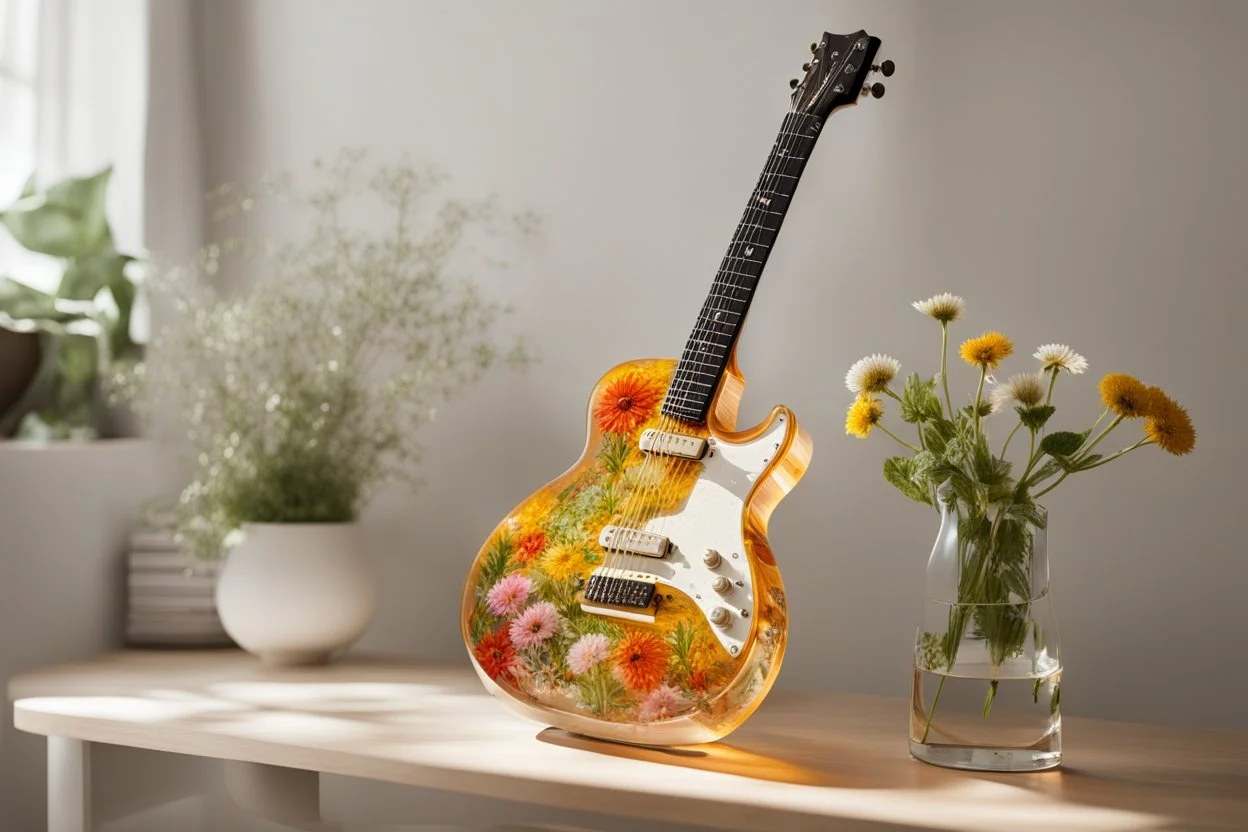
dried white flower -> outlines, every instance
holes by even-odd
[[[149,393],[181,413],[198,465],[179,502],[180,532],[191,548],[205,557],[220,556],[227,532],[244,522],[340,522],[353,520],[369,496],[385,483],[411,483],[420,454],[419,433],[439,403],[501,362],[526,360],[497,330],[504,307],[486,298],[471,281],[455,276],[472,267],[489,271],[511,259],[507,246],[528,230],[489,204],[445,197],[438,190],[440,176],[407,164],[367,165],[361,154],[348,152],[321,169],[310,193],[290,192],[282,207],[305,208],[309,220],[301,235],[287,241],[255,243],[236,241],[210,248],[208,261],[226,268],[260,261],[262,275],[233,296],[220,295],[204,277],[204,263],[153,282],[156,293],[176,299],[180,316],[149,348],[146,364],[132,372],[120,391],[134,400],[143,381]],[[257,194],[228,188],[217,193],[218,200],[249,201]],[[362,202],[370,223],[352,222]]]
[[[898,360],[882,354],[875,354],[860,359],[851,367],[846,376],[845,383],[850,392],[857,394],[866,393],[878,393],[884,391],[900,370],[901,365]]]
[[[1046,387],[1043,377],[1038,374],[1029,373],[1011,376],[1005,382],[995,385],[990,394],[990,401],[993,412],[998,412],[1013,402],[1024,408],[1034,407],[1045,399]]]
[[[1041,345],[1033,356],[1042,362],[1046,371],[1056,368],[1064,369],[1072,374],[1082,374],[1088,367],[1088,362],[1084,357],[1075,352],[1068,346],[1060,344]]]
[[[963,298],[949,293],[942,293],[922,301],[913,302],[912,306],[917,310],[935,319],[943,324],[947,324],[958,319],[965,308],[965,302]]]

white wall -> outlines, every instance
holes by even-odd
[[[836,116],[825,131],[764,282],[739,354],[750,381],[743,419],[758,418],[777,400],[793,405],[817,443],[813,468],[773,519],[773,539],[789,588],[794,630],[780,686],[904,695],[925,558],[936,520],[892,492],[879,475],[885,446],[844,436],[844,368],[866,352],[889,351],[912,368],[931,371],[936,333],[907,303],[944,289],[965,294],[972,306],[959,337],[998,327],[1013,336],[1021,353],[1005,370],[1022,372],[1036,343],[1066,341],[1091,358],[1092,372],[1060,389],[1063,426],[1092,421],[1100,373],[1135,370],[1188,405],[1202,433],[1196,455],[1178,461],[1151,449],[1070,481],[1049,499],[1054,588],[1067,668],[1063,701],[1067,714],[1248,729],[1240,699],[1248,676],[1239,660],[1242,597],[1248,566],[1238,539],[1246,458],[1239,427],[1248,399],[1237,377],[1247,353],[1236,324],[1246,308],[1248,80],[1248,4],[1232,2],[785,2],[404,2],[400,0],[212,0],[197,7],[204,182],[254,178],[351,144],[440,163],[468,196],[491,191],[547,217],[547,241],[528,266],[488,285],[517,304],[516,325],[534,336],[545,363],[524,377],[499,375],[456,401],[427,435],[426,488],[377,500],[366,520],[385,578],[384,610],[363,646],[462,661],[456,616],[460,582],[483,537],[512,505],[573,460],[581,447],[584,398],[601,371],[624,359],[678,351],[787,104],[787,85],[818,32],[868,28],[899,66],[885,98]]]
[[[845,437],[843,369],[866,351],[891,351],[911,368],[931,369],[937,333],[907,303],[948,288],[971,302],[963,337],[993,326],[1012,334],[1022,354],[1006,370],[1027,370],[1034,344],[1062,340],[1089,356],[1094,371],[1058,389],[1072,426],[1095,417],[1095,379],[1108,370],[1135,370],[1188,404],[1202,432],[1197,454],[1178,461],[1152,449],[1068,482],[1051,497],[1054,585],[1067,665],[1067,713],[1243,728],[1236,611],[1248,568],[1236,542],[1244,450],[1234,429],[1246,403],[1243,386],[1225,380],[1246,352],[1234,322],[1245,308],[1246,103],[1248,5],[1232,3],[748,2],[314,2],[226,0],[200,8],[206,181],[249,178],[352,144],[441,162],[468,194],[491,190],[547,216],[547,243],[528,269],[493,286],[518,304],[518,324],[537,340],[545,363],[523,378],[500,376],[454,403],[428,435],[427,488],[378,501],[367,519],[387,576],[385,607],[367,645],[453,659],[462,655],[455,622],[460,579],[481,540],[510,506],[573,459],[581,446],[584,396],[601,371],[622,359],[678,351],[787,103],[787,82],[804,59],[806,43],[825,28],[872,30],[899,67],[885,98],[837,115],[826,128],[762,287],[739,355],[750,380],[745,419],[781,400],[794,406],[817,442],[813,468],[775,516],[774,541],[791,594],[794,632],[781,685],[903,694],[925,554],[935,533],[935,519],[894,494],[878,473],[886,447]]]

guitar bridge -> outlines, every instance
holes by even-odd
[[[656,594],[655,578],[649,574],[601,567],[594,570],[586,584],[581,605],[586,611],[611,615],[617,612],[629,612],[633,614],[624,617],[633,617],[639,614],[635,611],[649,610]],[[643,620],[653,620],[653,613],[648,613]]]

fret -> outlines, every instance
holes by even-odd
[[[669,389],[668,397],[680,404],[687,404],[692,403],[700,407],[705,403],[698,399],[683,395],[679,395],[673,396],[671,391]]]
[[[738,226],[738,228],[746,227],[750,227],[762,229],[770,233],[776,233],[777,229],[773,229],[757,223],[742,222]]]
[[[764,261],[757,259],[734,255],[726,255],[724,259],[726,260],[733,259],[740,260],[748,262],[757,263],[761,264]]]
[[[727,268],[722,268],[718,270],[720,274],[735,274],[739,277],[748,277],[753,278],[758,277],[758,274],[751,274],[748,272],[734,272],[733,269]],[[737,286],[732,288],[744,289],[744,286]]]

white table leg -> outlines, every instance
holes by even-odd
[[[49,735],[47,740],[48,794],[48,832],[92,832],[91,809],[90,744],[84,741]]]

